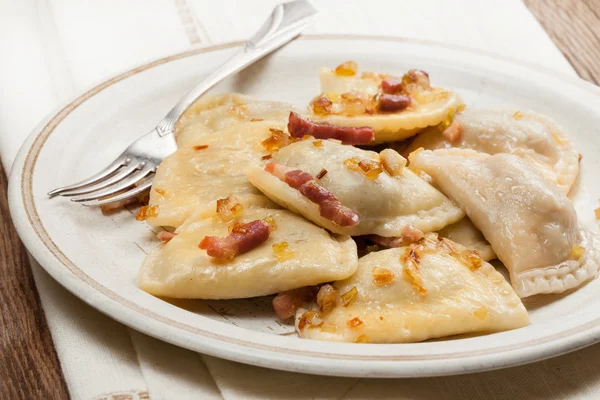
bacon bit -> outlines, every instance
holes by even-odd
[[[349,291],[341,295],[341,298],[343,306],[346,307],[350,306],[358,297],[359,294],[357,289],[355,285]]]
[[[519,111],[517,111],[513,114],[513,118],[516,120],[519,120],[523,118],[523,113]]]
[[[294,252],[288,249],[289,245],[288,242],[283,241],[285,242],[281,242],[273,244],[272,247],[274,253],[278,261],[283,262],[281,261],[285,261],[294,257]]]
[[[465,250],[458,253],[453,252],[451,255],[458,259],[462,264],[466,266],[473,271],[481,268],[482,264],[482,260],[477,250]]]
[[[271,134],[270,137],[261,142],[262,145],[268,152],[273,153],[278,151],[282,148],[288,145],[298,141],[282,131],[282,130],[270,128],[269,130]]]
[[[478,319],[483,320],[487,317],[488,313],[488,310],[484,307],[482,306],[475,310],[473,313]]]
[[[159,194],[161,195],[165,195],[166,191],[164,189],[158,188],[154,188],[154,191]]]
[[[313,310],[308,310],[299,318],[298,327],[299,330],[303,330],[308,324],[311,327],[320,327],[323,323],[320,318],[319,313]]]
[[[209,148],[209,145],[195,145],[194,147],[193,145],[193,149],[197,151],[207,149]]]
[[[424,237],[424,233],[412,225],[407,225],[405,226],[404,226],[401,232],[402,238],[405,243],[413,243],[417,242],[423,238]]]
[[[314,114],[322,116],[331,114],[332,106],[333,105],[332,101],[327,98],[323,93],[313,99],[310,103],[312,109]]]
[[[250,122],[257,122],[264,121],[264,119],[260,118],[252,118],[251,117]]]
[[[367,160],[361,160],[358,164],[358,166],[366,177],[371,180],[376,179],[383,171],[381,163],[376,161],[365,159]]]
[[[324,313],[328,313],[336,306],[337,302],[337,297],[339,292],[336,288],[329,284],[326,284],[320,288],[317,297],[316,302],[320,307],[320,311]]]
[[[262,155],[261,160],[267,160],[272,158],[273,157],[272,154],[268,154],[263,156]]]
[[[231,195],[224,199],[218,199],[216,205],[216,211],[223,222],[228,222],[241,215],[244,209],[244,207],[240,204],[238,199],[235,196]]]
[[[451,143],[453,143],[460,138],[462,131],[462,126],[459,122],[455,120],[442,132],[442,135]]]
[[[288,123],[288,129],[292,137],[299,138],[308,135],[318,139],[337,139],[341,140],[343,144],[349,144],[354,145],[370,143],[374,138],[374,130],[370,127],[347,127],[315,122],[303,118],[296,113],[290,112]]]
[[[307,287],[300,288],[279,293],[278,295],[273,298],[272,303],[275,312],[278,317],[283,320],[294,316],[296,312],[303,302],[310,299],[312,292],[311,288]]]
[[[357,337],[354,341],[354,343],[369,343],[370,339],[365,334],[361,334],[361,335]]]
[[[128,205],[137,203],[140,200],[136,197],[132,197],[132,198],[125,199],[120,201],[114,202],[104,205],[100,207],[103,214],[108,214],[115,210],[123,208]]]
[[[352,76],[356,75],[358,68],[357,63],[353,61],[347,61],[337,66],[334,71],[336,76]]]
[[[317,148],[321,148],[323,145],[323,144],[322,140],[316,140],[312,142],[312,145]]]
[[[319,205],[319,211],[321,216],[342,227],[355,227],[360,221],[360,217],[351,209],[342,205],[334,195],[326,189],[314,181],[310,181],[302,185],[299,189],[298,189],[303,196],[307,197],[310,201]]]
[[[395,276],[393,272],[388,269],[375,266],[372,270],[373,279],[373,283],[377,286],[385,286],[394,281],[394,276]]]
[[[363,324],[363,322],[360,318],[356,317],[352,319],[347,321],[347,326],[350,328],[355,328]]]
[[[400,78],[396,77],[389,77],[385,79],[384,79],[381,84],[382,92],[388,94],[395,94],[402,91],[402,81]]]
[[[596,220],[600,220],[600,208],[598,208],[594,210]]]
[[[263,243],[269,238],[271,230],[269,225],[265,222],[261,220],[257,220],[247,223],[243,223],[234,224],[232,232],[226,237],[205,236],[198,246],[200,249],[205,250],[208,256],[215,258],[227,260],[232,260],[236,255],[248,252]]]
[[[394,150],[388,148],[383,150],[380,154],[381,162],[384,170],[391,176],[397,176],[401,175],[403,170],[407,163],[407,160]]]
[[[584,254],[585,250],[586,249],[578,245],[573,245],[571,252],[571,257],[575,260],[579,260]]]
[[[277,230],[277,224],[275,220],[272,216],[268,216],[262,219],[262,221],[263,221],[269,225],[269,228],[270,232]]]
[[[329,172],[325,169],[321,169],[321,170],[316,176],[316,178],[320,180],[321,179]]]
[[[177,235],[177,233],[170,232],[166,231],[162,231],[157,234],[157,238],[159,239],[165,244],[167,243]]]
[[[355,226],[359,223],[360,219],[358,215],[350,209],[342,205],[336,197],[330,191],[316,183],[311,175],[300,170],[293,170],[282,165],[271,163],[265,166],[264,170],[272,174],[288,184],[291,187],[298,190],[305,197],[319,206],[319,211],[321,216],[335,223],[340,226]]]
[[[309,174],[300,170],[292,170],[285,173],[284,178],[285,183],[294,188],[299,189],[303,185],[313,179],[312,175]]]
[[[151,217],[157,217],[158,215],[159,206],[157,205],[154,205],[150,206],[142,206],[139,211],[136,217],[136,220],[141,221],[143,221]]]
[[[421,257],[421,253],[416,244],[412,244],[406,249],[404,253],[400,258],[400,260],[404,265],[403,271],[404,275],[420,294],[423,295],[427,294],[427,290],[424,288],[422,279],[418,271],[418,266]]]
[[[401,111],[407,108],[411,103],[411,97],[407,95],[382,94],[378,96],[378,107],[380,111],[387,112],[396,112]]]

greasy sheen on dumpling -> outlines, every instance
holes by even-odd
[[[454,147],[471,149],[489,154],[508,153],[521,157],[529,162],[547,179],[558,186],[563,193],[568,193],[579,172],[579,154],[575,149],[570,139],[558,125],[551,118],[537,113],[506,109],[467,109],[455,115],[454,120],[460,126],[459,136],[452,142],[442,134],[442,129],[430,128],[419,134],[412,143],[407,151],[411,152],[421,147],[429,150]]]
[[[542,293],[558,293],[578,286],[597,275],[600,262],[600,241],[597,235],[580,228],[573,205],[570,200],[551,183],[540,175],[529,163],[514,155],[508,154],[489,155],[464,148],[417,152],[411,159],[411,167],[422,170],[431,176],[437,186],[463,208],[474,225],[481,231],[509,272],[512,285],[521,297]]]
[[[349,236],[336,236],[296,215],[284,210],[257,208],[246,208],[238,221],[244,223],[271,216],[278,227],[270,234],[268,240],[252,250],[238,255],[232,261],[213,259],[197,246],[205,236],[227,237],[229,222],[223,222],[218,216],[196,221],[188,221],[176,231],[177,235],[165,244],[161,244],[150,252],[144,261],[140,270],[138,284],[141,289],[153,295],[177,298],[222,299],[245,298],[266,295],[292,289],[346,278],[355,272],[357,264],[357,250],[354,242]]]
[[[194,216],[202,217],[214,212],[217,199],[233,195],[244,205],[269,205],[268,200],[245,179],[243,171],[250,165],[264,163],[260,158],[267,153],[261,142],[272,135],[271,129],[284,130],[291,107],[282,103],[257,100],[247,96],[235,95],[219,95],[200,99],[188,112],[190,116],[182,124],[177,138],[178,150],[163,160],[157,170],[150,193],[150,206],[158,206],[158,215],[147,220],[150,225],[177,227],[188,218]],[[234,109],[249,114],[242,117]]]
[[[477,250],[482,259],[488,261],[497,258],[490,244],[485,239],[483,235],[473,224],[467,216],[460,221],[447,226],[438,232],[440,236],[451,240],[463,246],[468,249],[472,249]]]
[[[378,153],[361,149],[329,140],[303,140],[282,148],[270,161],[294,169],[298,169],[315,177],[315,182],[335,195],[341,204],[355,212],[360,218],[359,224],[353,227],[341,226],[321,216],[318,205],[312,202],[297,190],[259,166],[250,167],[246,173],[248,180],[267,196],[283,207],[300,214],[322,227],[339,234],[359,235],[374,234],[387,237],[400,236],[403,228],[409,224],[423,232],[428,232],[438,230],[461,219],[465,214],[440,192],[407,168],[403,168],[398,176],[392,176],[381,166],[382,158]],[[362,160],[371,161],[371,170],[366,173],[356,165]],[[319,179],[318,177],[323,170],[327,172]],[[394,152],[397,157],[402,159],[398,154]]]
[[[528,313],[519,298],[505,279],[493,266],[473,255],[473,251],[431,233],[416,244],[370,253],[359,260],[356,273],[349,278],[332,284],[336,289],[335,296],[317,296],[320,308],[314,305],[310,308],[319,312],[300,309],[296,315],[296,328],[300,337],[318,340],[365,343],[406,343],[466,333],[489,333],[519,328],[528,325]]]
[[[321,120],[336,125],[356,127],[367,126],[372,127],[375,132],[375,139],[371,144],[395,141],[401,140],[412,136],[425,127],[437,125],[445,120],[464,104],[461,98],[457,93],[440,88],[429,86],[429,80],[422,86],[414,85],[416,89],[403,94],[410,95],[412,103],[406,108],[399,111],[380,111],[376,105],[376,95],[381,94],[381,84],[386,75],[371,73],[365,73],[361,75],[345,76],[337,75],[334,70],[323,68],[320,72],[321,90],[322,94],[316,99],[325,98],[324,100],[311,103],[308,117],[315,120]],[[327,107],[322,107],[322,102],[329,100],[332,104]]]

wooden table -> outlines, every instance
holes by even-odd
[[[68,398],[68,393],[36,290],[24,248],[17,237],[9,216],[7,197],[7,181],[5,173],[0,164],[0,346],[0,399],[59,399]],[[600,0],[523,0],[582,78],[600,85]]]

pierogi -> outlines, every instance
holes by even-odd
[[[514,155],[508,154],[491,155],[463,149],[446,149],[448,150],[420,151],[411,158],[411,167],[422,170],[431,176],[438,187],[464,209],[473,224],[481,231],[509,272],[512,285],[521,297],[542,293],[559,293],[578,286],[597,275],[600,262],[600,241],[597,234],[581,229],[572,203],[557,187],[545,179],[529,163]]]
[[[355,272],[357,264],[357,254],[356,245],[350,237],[333,235],[300,217],[285,210],[258,208],[246,208],[238,220],[240,223],[272,217],[277,226],[266,241],[255,248],[230,260],[215,259],[199,248],[199,243],[207,236],[227,237],[231,223],[223,221],[217,216],[195,221],[188,221],[177,230],[174,238],[151,251],[143,262],[139,275],[138,285],[141,289],[153,295],[175,298],[212,299],[229,299],[261,296],[329,281],[347,278]]]
[[[291,106],[281,103],[257,100],[247,96],[235,95],[219,95],[202,99],[189,110],[187,119],[180,123],[180,130],[177,137],[178,151],[164,159],[157,170],[150,196],[149,205],[158,207],[157,216],[148,218],[147,222],[151,225],[177,227],[190,217],[204,217],[215,211],[216,199],[235,195],[243,205],[273,205],[244,178],[244,171],[249,165],[265,163],[260,159],[266,152],[261,143],[272,135],[271,129],[285,129]],[[231,110],[243,110],[243,115]]]
[[[556,185],[564,194],[568,193],[579,172],[579,154],[575,149],[570,139],[564,132],[551,118],[536,113],[507,109],[467,109],[454,116],[454,121],[460,125],[460,132],[456,140],[452,141],[442,134],[442,129],[435,127],[426,130],[418,135],[407,150],[407,154],[419,148],[434,150],[442,148],[467,148],[490,154],[509,153],[520,157],[532,164],[545,178]]]
[[[382,81],[391,76],[374,73],[357,74],[349,76],[339,75],[334,70],[323,68],[320,72],[321,90],[322,94],[313,100],[309,107],[309,118],[320,120],[336,125],[356,127],[367,126],[372,127],[375,132],[375,138],[372,144],[396,141],[410,137],[426,127],[439,124],[464,105],[463,101],[457,93],[440,88],[430,86],[428,75],[424,84],[408,84],[399,93],[410,98],[410,102],[406,108],[395,110],[383,110],[379,107],[377,98],[386,95],[381,92]],[[410,75],[411,70],[405,76]]]
[[[528,325],[528,314],[520,300],[503,276],[488,263],[473,255],[473,252],[449,240],[430,233],[416,244],[370,253],[359,260],[356,273],[347,279],[334,283],[333,295],[324,300],[318,296],[319,306],[313,305],[310,310],[300,308],[296,315],[296,329],[301,338],[342,342],[395,343],[416,342],[445,336],[476,332],[487,333],[519,328]]]
[[[361,221],[355,226],[341,226],[321,215],[319,206],[304,196],[301,192],[259,166],[251,166],[246,173],[248,180],[267,196],[283,207],[302,215],[322,227],[339,234],[358,235],[376,234],[382,236],[400,236],[403,228],[409,224],[424,232],[436,231],[463,218],[464,213],[445,196],[407,168],[396,167],[400,174],[392,177],[382,166],[382,157],[377,153],[327,140],[303,140],[282,148],[270,161],[293,170],[300,170],[314,177],[317,184],[334,195],[342,205],[357,213]],[[364,160],[368,162],[368,173],[357,165]],[[402,159],[399,155],[391,150],[387,150]],[[386,160],[394,158],[387,155]]]
[[[463,246],[468,249],[472,249],[477,250],[482,259],[486,261],[489,261],[497,257],[492,248],[483,235],[473,224],[467,216],[460,221],[447,226],[437,233],[442,237],[447,238]]]

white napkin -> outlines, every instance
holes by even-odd
[[[600,398],[600,345],[551,360],[507,370],[442,378],[387,380],[321,377],[276,371],[239,364],[202,355],[166,344],[132,330],[95,311],[67,292],[32,260],[32,269],[67,384],[73,399],[105,399],[278,398],[289,397],[312,398],[366,398],[378,396],[387,398],[476,399],[505,398]],[[20,1],[0,1],[0,52],[3,56],[0,65],[0,156],[7,171],[22,141],[42,117],[79,92],[106,77],[153,59],[189,48],[248,38],[278,1],[208,0],[107,0],[90,3],[74,0]],[[400,36],[432,40],[488,50],[574,74],[571,67],[523,4],[517,0],[494,1],[472,0],[391,0],[387,1],[315,0],[314,5],[322,11],[319,20],[306,33],[344,33]]]

